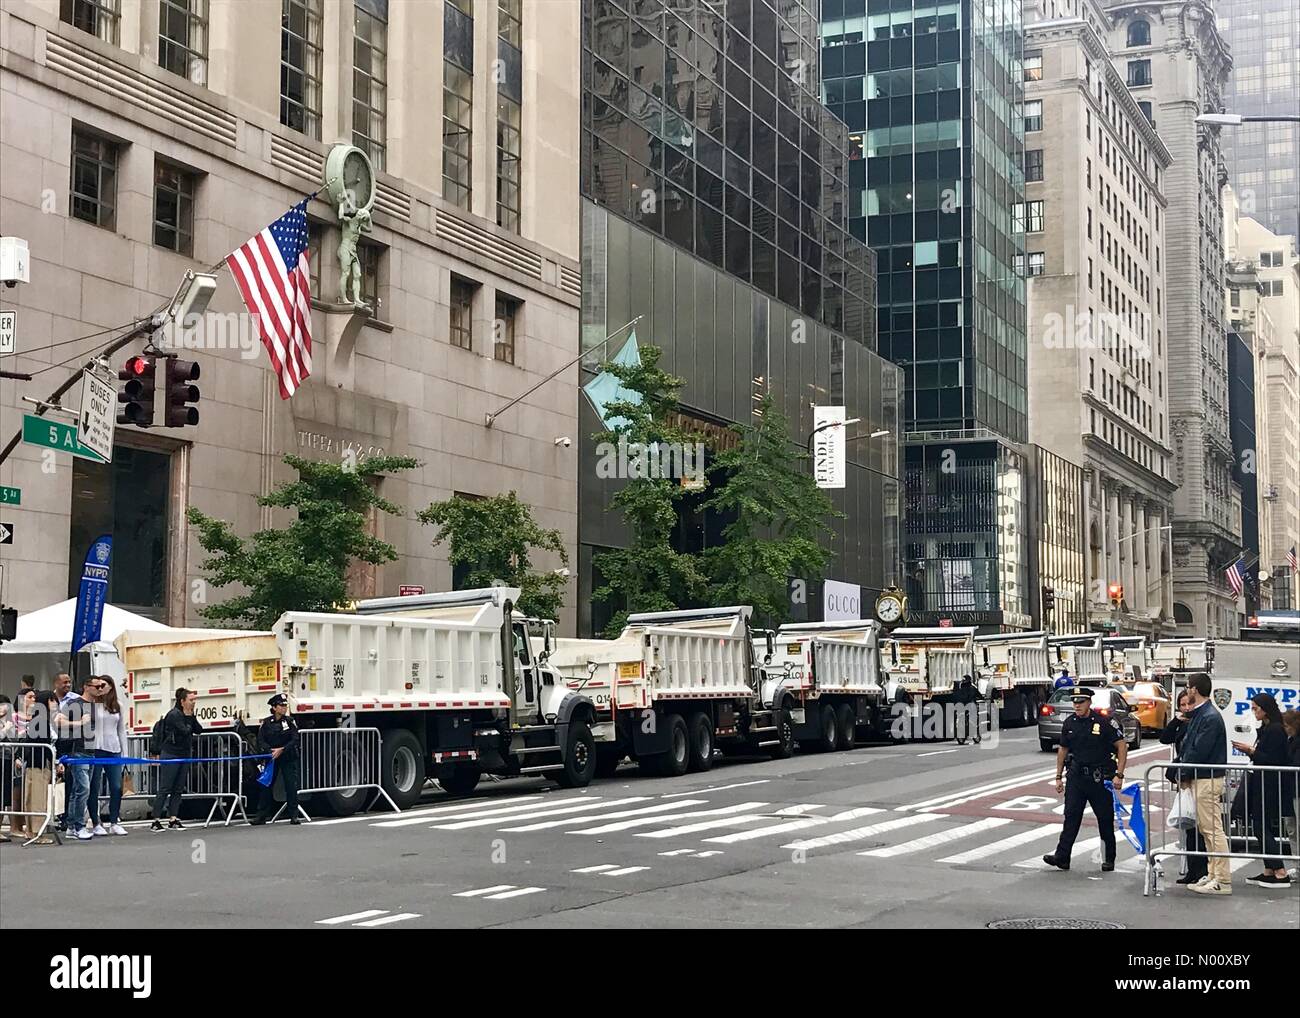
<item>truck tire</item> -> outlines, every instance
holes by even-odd
[[[841,704],[837,711],[838,742],[841,750],[853,750],[856,745],[856,715],[852,706],[848,704]]]
[[[1043,752],[1052,752],[1056,749],[1054,742],[1050,739],[1044,739],[1040,738],[1040,750]]]
[[[476,764],[445,764],[439,766],[436,776],[439,784],[449,796],[462,796],[471,793],[476,787],[482,774]]]
[[[319,800],[323,805],[323,813],[337,817],[350,816],[367,808],[377,794],[371,789],[360,787],[352,787],[320,793]],[[362,773],[362,764],[355,746],[344,746],[340,751],[338,758],[332,772],[345,778],[352,777],[359,781]]]
[[[668,750],[642,760],[642,767],[652,775],[666,777],[679,777],[687,772],[690,759],[690,745],[689,734],[685,720],[679,714],[666,714],[663,721],[667,726],[667,736]]]
[[[426,774],[421,745],[415,734],[405,728],[393,728],[382,732],[381,753],[381,785],[400,810],[408,809],[420,800],[426,778]]]
[[[586,787],[595,775],[598,761],[595,742],[588,723],[584,721],[574,721],[569,723],[562,770],[554,774],[557,784],[565,788],[579,788]]]
[[[687,769],[692,772],[708,771],[712,767],[715,729],[710,717],[705,711],[698,711],[691,714],[687,723],[690,755]]]
[[[811,743],[810,748],[817,752],[833,752],[839,745],[837,720],[835,708],[828,704],[823,704],[818,715],[818,736]]]
[[[775,746],[769,748],[769,754],[772,759],[787,759],[793,755],[795,742],[793,724],[788,706],[784,704],[774,710],[772,718],[777,742]]]

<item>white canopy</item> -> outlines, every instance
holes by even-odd
[[[72,641],[77,599],[70,598],[30,613],[22,614],[18,617],[15,645],[25,643],[55,643],[67,648]],[[163,624],[106,603],[103,610],[101,641],[112,642],[125,629],[168,629]]]

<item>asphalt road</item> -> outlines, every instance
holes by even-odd
[[[1179,861],[1168,861],[1162,895],[1143,898],[1140,858],[1121,840],[1118,871],[1102,875],[1094,856],[1096,829],[1086,821],[1068,874],[1048,869],[1039,858],[1055,846],[1060,802],[1049,782],[1054,766],[1031,730],[1001,732],[996,745],[956,746],[952,742],[867,746],[835,755],[799,754],[786,761],[718,759],[710,772],[675,779],[641,778],[632,764],[583,791],[554,790],[537,780],[485,781],[475,795],[457,801],[433,788],[415,810],[261,828],[233,825],[154,834],[133,826],[130,836],[51,846],[0,845],[0,928],[201,928],[754,927],[981,928],[994,921],[1039,918],[1098,921],[1133,928],[1296,928],[1300,923],[1300,890],[1257,889],[1243,879],[1261,869],[1258,860],[1237,860],[1234,896],[1205,898],[1173,885]],[[1169,752],[1150,741],[1130,760],[1129,781]]]

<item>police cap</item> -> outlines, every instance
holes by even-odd
[[[274,707],[284,705],[288,705],[289,701],[286,695],[282,693],[277,693],[267,700],[268,705]]]

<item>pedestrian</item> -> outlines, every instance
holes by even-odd
[[[179,817],[180,806],[185,789],[189,763],[165,763],[169,760],[183,760],[192,756],[193,737],[202,733],[203,728],[195,716],[197,693],[181,687],[176,690],[174,707],[165,715],[162,724],[162,738],[158,758],[164,762],[159,765],[157,792],[153,803],[151,831],[160,832],[164,830],[162,819],[165,808],[170,818],[165,829],[184,829]]]
[[[75,762],[92,758],[88,745],[88,738],[93,732],[93,719],[92,704],[72,690],[71,676],[62,672],[55,680],[55,694],[59,698],[58,711],[54,725],[56,757],[64,761],[64,781],[67,792],[65,800],[65,822],[68,835],[78,840],[89,840],[94,836],[85,824],[89,793],[89,765]]]
[[[20,689],[19,689],[16,702],[21,702],[28,692],[35,693],[35,679],[33,675],[25,674],[20,678]]]
[[[24,699],[24,708],[15,718],[21,733],[20,739],[27,747],[22,752],[20,773],[15,805],[22,812],[12,833],[35,837],[42,827],[36,820],[50,811],[50,787],[54,778],[52,758],[39,755],[35,746],[42,745],[49,746],[52,740],[51,728],[58,711],[58,699],[52,690],[28,690]],[[45,760],[52,760],[47,767]]]
[[[1070,688],[1073,684],[1073,680],[1070,676],[1068,666],[1063,665],[1059,676],[1054,683],[1054,689]]]
[[[1065,794],[1064,823],[1056,851],[1043,857],[1043,862],[1062,870],[1070,869],[1072,847],[1082,822],[1085,805],[1090,805],[1096,818],[1104,850],[1102,871],[1114,870],[1116,853],[1114,799],[1104,782],[1110,780],[1117,784],[1122,782],[1127,753],[1127,744],[1121,727],[1113,718],[1094,712],[1091,707],[1092,693],[1088,688],[1075,686],[1071,697],[1075,713],[1063,723],[1057,756],[1056,791],[1062,793],[1063,773],[1068,772]]]
[[[1198,882],[1208,875],[1205,842],[1195,824],[1183,830],[1184,849],[1188,854],[1184,856],[1186,866],[1184,874],[1175,883],[1182,885],[1190,885]],[[1159,736],[1159,742],[1174,745],[1174,763],[1179,762],[1183,737],[1188,725],[1188,713],[1191,709],[1187,689],[1179,691],[1177,699],[1177,712]],[[1178,780],[1176,769],[1171,767],[1167,772],[1177,790],[1186,789],[1190,794],[1192,786],[1190,779],[1183,781]]]
[[[1251,758],[1253,772],[1247,773],[1245,783],[1246,811],[1252,826],[1261,839],[1264,869],[1260,874],[1247,878],[1247,882],[1259,886],[1291,886],[1291,878],[1280,856],[1279,836],[1284,816],[1294,814],[1290,783],[1282,780],[1284,774],[1274,771],[1254,771],[1253,767],[1287,767],[1291,765],[1290,750],[1280,710],[1273,695],[1261,692],[1251,698],[1253,712],[1259,726],[1255,743],[1233,742],[1234,747]]]
[[[93,678],[88,684],[94,691],[94,733],[90,751],[96,759],[122,757],[128,744],[125,717],[119,702],[115,682],[111,676],[104,674]],[[91,777],[89,793],[89,812],[94,836],[124,836],[128,833],[120,823],[120,812],[123,788],[123,764],[97,764],[91,766]],[[109,802],[108,828],[102,824],[99,803],[101,788],[105,789]]]
[[[965,675],[954,694],[954,701],[957,707],[953,728],[956,741],[963,745],[967,738],[973,736],[973,741],[978,744],[981,740],[978,712],[979,692],[970,675]]]
[[[11,805],[14,789],[13,777],[16,765],[16,752],[9,745],[15,739],[17,731],[12,702],[8,696],[0,694],[0,827],[8,817],[8,811]],[[0,830],[0,843],[9,842],[10,838]]]
[[[1292,815],[1290,820],[1291,842],[1293,850],[1300,838],[1300,710],[1292,709],[1282,714],[1282,723],[1288,735],[1287,746],[1289,766],[1297,769],[1284,776],[1284,796],[1289,787],[1292,805]]]
[[[27,687],[20,696],[12,715],[13,741],[15,745],[10,751],[13,766],[5,769],[5,780],[11,789],[10,800],[12,807],[20,813],[24,810],[24,772],[30,761],[30,754],[22,745],[28,741],[28,729],[36,708],[36,690]],[[27,826],[24,817],[12,813],[9,818],[11,833],[24,833]]]
[[[289,700],[284,693],[273,695],[267,702],[272,712],[261,724],[258,736],[262,752],[270,751],[277,778],[283,782],[285,807],[292,825],[300,825],[297,796],[300,785],[299,758],[299,736],[297,726],[289,711]],[[257,815],[249,823],[255,826],[264,825],[274,812],[274,780],[262,788]]]
[[[1222,802],[1227,749],[1226,729],[1221,715],[1209,699],[1213,684],[1207,672],[1194,672],[1188,678],[1188,700],[1190,707],[1187,726],[1182,739],[1179,765],[1195,764],[1211,766],[1173,768],[1182,782],[1191,778],[1196,807],[1196,822],[1208,853],[1216,853],[1207,857],[1207,875],[1188,889],[1199,894],[1228,895],[1232,893],[1231,872],[1227,854],[1230,850],[1222,814]]]

